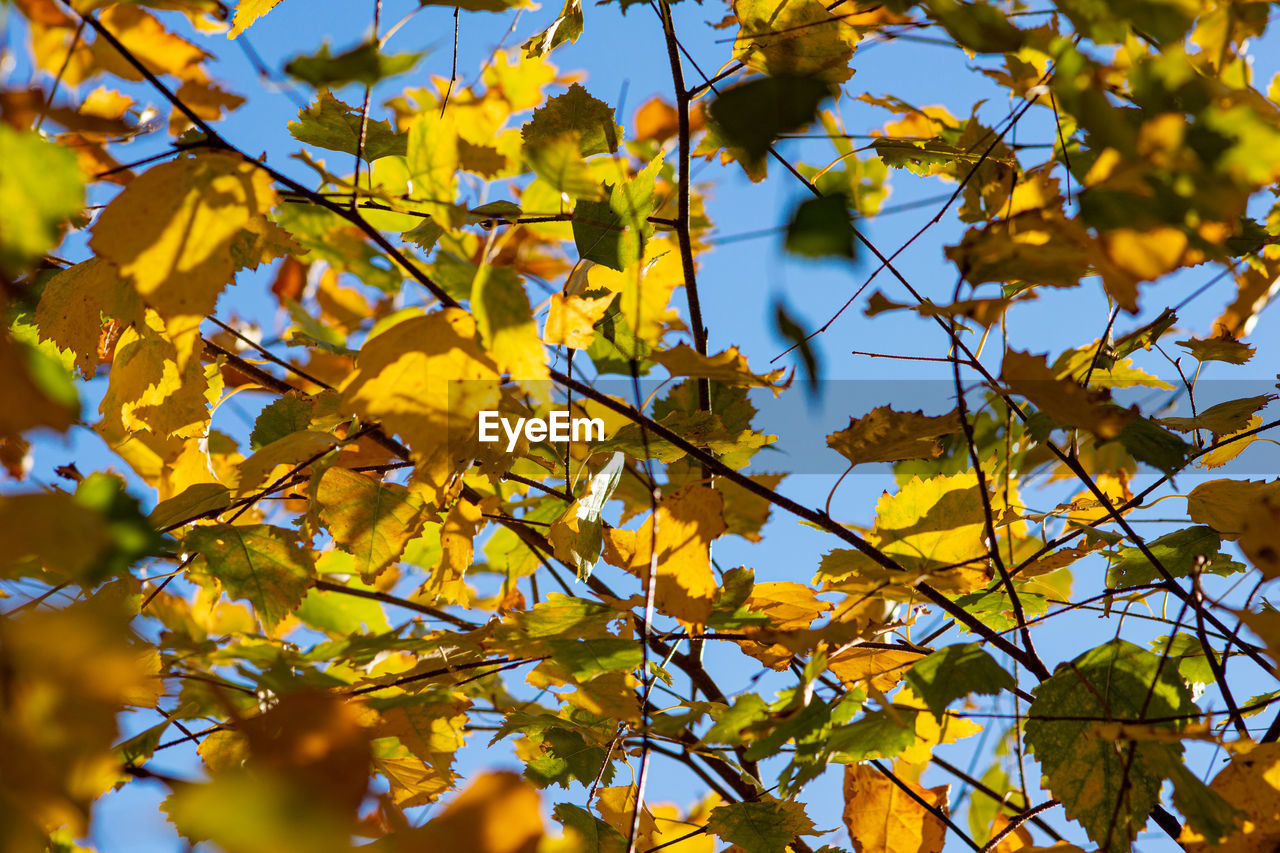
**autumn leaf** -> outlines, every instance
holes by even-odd
[[[725,529],[720,495],[713,490],[701,485],[690,485],[665,498],[659,505],[656,513],[637,531],[610,531],[606,539],[606,549],[612,549],[614,562],[645,580],[649,574],[652,559],[656,561],[655,593],[658,609],[688,624],[704,625],[709,617],[717,586],[709,561],[709,546]]]
[[[1121,721],[1146,717],[1179,717],[1196,711],[1187,689],[1175,670],[1159,657],[1118,639],[1085,653],[1070,664],[1062,666],[1035,690],[1036,698],[1028,710],[1027,742],[1044,770],[1048,788],[1062,803],[1067,816],[1081,822],[1092,839],[1100,844],[1128,843],[1145,826],[1150,810],[1158,803],[1164,768],[1170,763],[1179,764],[1180,745],[1148,741],[1132,744],[1120,751],[1113,742],[1082,738],[1087,723],[1072,721],[1101,715]],[[1117,788],[1123,775],[1128,776],[1128,789],[1122,797]],[[1177,728],[1177,724],[1163,724],[1167,728]]]
[[[305,589],[311,585],[313,572],[312,555],[299,544],[294,533],[266,525],[241,526],[214,525],[194,528],[186,537],[187,546],[200,554],[202,559],[192,567],[195,575],[220,582],[231,597],[248,600],[265,627],[271,629],[300,604]]]
[[[1106,391],[1091,391],[1073,382],[1056,377],[1045,364],[1044,358],[1009,350],[1005,355],[1001,377],[1011,390],[1029,400],[1057,424],[1085,428],[1103,440],[1118,437],[1125,426],[1137,419],[1136,413],[1111,403]]]
[[[236,7],[232,28],[228,33],[228,38],[235,38],[246,30],[256,21],[281,2],[281,0],[240,0]]]
[[[934,458],[941,454],[940,438],[960,432],[960,425],[956,415],[926,416],[921,412],[897,412],[886,406],[877,408],[861,418],[850,418],[850,426],[827,437],[827,444],[856,465],[871,462],[891,462],[905,459]]]
[[[58,243],[60,225],[80,210],[84,196],[82,178],[73,155],[67,150],[44,140],[36,133],[21,133],[6,124],[0,126],[0,145],[6,153],[0,166],[0,186],[4,188],[0,208],[0,268],[14,275],[29,262]]]
[[[388,849],[438,849],[451,847],[481,853],[534,853],[544,832],[539,796],[531,784],[510,771],[479,775],[433,819],[420,828],[404,830],[388,839],[393,845]]]
[[[716,836],[735,845],[748,853],[784,853],[793,840],[802,835],[813,834],[814,826],[799,803],[767,799],[761,801],[729,804],[718,807],[711,812],[708,827]]]
[[[736,347],[732,347],[714,356],[702,355],[684,343],[666,351],[655,353],[651,356],[652,360],[666,368],[673,376],[704,378],[731,385],[765,387],[777,394],[787,386],[779,381],[786,373],[785,369],[780,368],[763,375],[753,373]]]
[[[145,302],[166,318],[183,315],[203,315],[213,310],[223,289],[231,282],[236,266],[229,250],[242,231],[261,219],[276,201],[269,176],[254,165],[230,154],[211,153],[177,159],[151,168],[126,188],[102,213],[94,227],[90,245],[119,269],[121,275],[132,284]]]
[[[887,853],[941,853],[947,826],[937,814],[947,815],[948,810],[947,796],[949,789],[947,785],[926,789],[906,780],[900,782],[907,790],[866,763],[846,766],[843,785],[844,801],[844,821],[857,853],[880,851]],[[934,811],[925,808],[920,801],[931,807]]]
[[[365,582],[372,582],[379,574],[398,560],[408,542],[420,532],[424,521],[422,509],[410,502],[408,489],[400,485],[382,483],[344,468],[330,467],[321,476],[316,494],[320,518],[337,543],[355,556],[355,567]]]

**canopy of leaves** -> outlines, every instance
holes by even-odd
[[[0,147],[0,850],[81,850],[96,840],[249,853],[368,851],[772,853],[1056,849],[1274,850],[1280,841],[1280,610],[1280,483],[1275,474],[1275,336],[1265,334],[1280,277],[1280,92],[1272,3],[1207,0],[1052,0],[1046,6],[949,0],[734,0],[723,9],[671,1],[537,7],[523,0],[418,0],[405,6],[289,0],[16,1],[6,4]],[[134,822],[114,796],[157,812]]]

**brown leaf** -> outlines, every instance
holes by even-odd
[[[947,827],[942,819],[931,813],[894,782],[866,763],[846,766],[844,785],[844,822],[849,831],[856,853],[941,853]],[[926,789],[905,780],[901,780],[919,797],[945,814],[948,810],[947,799],[949,785]]]
[[[860,418],[851,418],[848,428],[829,435],[826,443],[854,464],[934,458],[941,454],[940,437],[961,432],[961,425],[955,412],[940,416],[925,416],[922,411],[912,412],[895,412],[890,406],[881,406]]]
[[[1084,428],[1105,441],[1117,437],[1126,425],[1139,417],[1135,409],[1126,410],[1110,402],[1109,394],[1105,391],[1088,389],[1073,382],[1056,377],[1046,364],[1045,357],[1010,350],[1005,354],[1000,378],[1013,392],[1026,398],[1052,420],[1065,426]]]

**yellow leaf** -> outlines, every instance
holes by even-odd
[[[452,765],[455,753],[465,744],[464,734],[470,700],[460,694],[445,694],[442,701],[422,701],[422,697],[414,697],[412,702],[386,708],[380,712],[380,721],[373,732],[376,738],[396,738],[408,755],[389,755],[375,754],[374,766],[391,781],[392,795],[398,807],[407,808],[433,802],[442,794],[451,789],[455,780]]]
[[[316,495],[321,519],[336,541],[343,549],[354,555],[356,567],[365,583],[372,582],[380,573],[398,560],[407,543],[421,532],[424,521],[422,509],[408,501],[408,490],[399,484],[386,484],[344,468],[332,467],[322,475]]]
[[[751,387],[756,386],[770,388],[776,396],[787,386],[778,384],[786,372],[783,367],[760,376],[752,373],[745,358],[734,346],[716,355],[704,356],[684,343],[671,349],[652,353],[650,359],[666,368],[673,377],[683,376],[710,379],[730,385]]]
[[[1034,838],[1024,825],[1020,825],[1006,836],[992,849],[990,853],[1014,853],[1014,851],[1025,850],[1032,847]],[[1011,822],[1003,812],[997,812],[992,824],[990,832],[992,838],[1005,829]]]
[[[895,783],[868,764],[854,764],[846,767],[843,789],[845,803],[844,820],[857,853],[941,853],[947,825]],[[903,779],[906,785],[922,800],[946,814],[948,810],[947,796],[949,785],[926,789]]]
[[[1106,507],[1087,487],[1074,497],[1071,503],[1067,505],[1067,517],[1069,521],[1078,524],[1091,525],[1111,516]],[[1106,473],[1095,476],[1095,483],[1113,508],[1121,506],[1133,497],[1128,487],[1128,481],[1126,476],[1117,477]]]
[[[544,833],[539,794],[533,785],[513,772],[496,772],[478,775],[468,788],[450,802],[440,814],[422,827],[403,831],[387,837],[387,850],[404,852],[432,850],[474,853],[536,853]]]
[[[629,837],[636,805],[636,794],[634,785],[602,787],[597,789],[596,805],[602,819],[621,833],[624,838]],[[649,842],[656,830],[656,823],[650,806],[646,803],[641,813],[637,835],[638,839],[644,839],[646,848],[653,845]]]
[[[1210,526],[1225,538],[1234,540],[1241,536],[1244,530],[1244,520],[1252,508],[1263,503],[1273,503],[1280,495],[1280,481],[1261,481],[1220,479],[1201,483],[1187,497],[1188,516],[1193,522]]]
[[[1238,543],[1245,555],[1261,572],[1264,577],[1270,579],[1280,576],[1280,496],[1273,493],[1265,496],[1251,504],[1243,515]]]
[[[460,224],[462,220],[462,210],[454,204],[458,195],[457,176],[459,169],[457,128],[451,113],[441,114],[439,109],[430,108],[413,117],[408,129],[407,152],[407,165],[414,196],[428,201],[422,205],[422,211],[430,215],[436,223],[447,229]]]
[[[366,726],[368,715],[355,703],[318,689],[309,689],[285,695],[266,712],[242,720],[239,727],[248,742],[250,756],[245,766],[270,774],[341,815],[353,817],[368,787],[371,764],[370,731]]]
[[[127,325],[139,324],[143,318],[143,310],[137,293],[125,283],[120,274],[109,261],[98,256],[57,273],[46,284],[35,313],[35,319],[42,339],[50,340],[62,348],[71,350],[75,355],[77,367],[84,378],[91,378],[99,361],[99,344],[105,315]]]
[[[418,593],[428,600],[467,604],[472,597],[463,577],[472,564],[474,553],[474,538],[483,520],[481,507],[464,500],[458,500],[449,511],[440,533],[441,553],[439,561]]]
[[[118,341],[108,381],[108,388],[99,407],[105,429],[149,430],[159,436],[193,437],[204,434],[210,417],[208,405],[220,395],[222,380],[216,366],[205,367],[200,360],[203,344],[199,331],[200,316],[174,316],[167,323],[154,312],[148,312],[146,323],[124,331]]]
[[[916,708],[921,711],[915,718],[916,742],[900,754],[900,760],[906,764],[922,766],[928,762],[936,746],[955,742],[984,731],[982,726],[970,720],[956,716],[945,710],[940,720],[927,710],[926,703],[912,692],[909,688],[905,687],[894,696],[893,703],[896,707]]]
[[[101,515],[79,503],[66,493],[48,492],[0,497],[0,541],[4,542],[3,554],[0,558],[0,578],[9,579],[32,577],[50,582],[75,581],[91,577],[100,559],[113,544],[112,536]],[[75,536],[67,536],[67,530],[77,531]]]
[[[1273,256],[1264,256],[1248,265],[1236,279],[1237,292],[1234,300],[1213,323],[1215,329],[1238,338],[1250,334],[1257,322],[1258,313],[1268,304],[1280,289],[1280,260]]]
[[[882,692],[890,690],[899,683],[908,668],[922,658],[919,653],[854,646],[832,657],[829,662],[829,668],[843,682],[851,686],[867,682],[875,689]]]
[[[755,657],[774,669],[783,669],[792,656],[792,650],[783,638],[777,637],[781,642],[772,642],[778,633],[803,632],[822,614],[831,609],[830,603],[817,599],[814,589],[806,585],[793,582],[764,582],[755,584],[745,604],[752,611],[769,615],[771,622],[765,628],[749,627],[742,631],[753,639],[738,641],[740,648],[747,654]]]
[[[193,44],[167,31],[157,18],[137,5],[118,4],[102,10],[99,19],[103,26],[114,34],[124,47],[151,71],[158,74],[171,74],[183,79],[197,79],[205,75],[199,64],[209,55]],[[143,76],[127,62],[116,49],[104,39],[96,39],[92,45],[93,53],[102,68],[126,80],[141,81]]]
[[[192,157],[185,157],[156,166],[137,178],[106,207],[94,227],[90,245],[101,256],[111,260],[150,306],[166,318],[178,315],[203,315],[212,311],[223,288],[231,282],[236,266],[231,247],[245,228],[259,224],[276,199],[269,175],[238,156],[222,153],[207,153]]]
[[[539,337],[528,299],[518,274],[507,268],[497,268],[486,264],[477,271],[472,286],[471,304],[480,336],[499,371],[522,383],[545,381],[549,377],[545,350]],[[548,389],[539,389],[538,397],[545,396]]]
[[[1117,437],[1123,428],[1138,417],[1136,410],[1127,410],[1111,403],[1107,392],[1087,389],[1073,382],[1057,378],[1047,365],[1045,357],[1010,350],[1005,353],[1000,379],[1014,392],[1026,398],[1057,424],[1086,429],[1105,441]]]
[[[553,346],[562,345],[577,349],[587,349],[595,338],[594,326],[604,315],[613,298],[611,294],[596,298],[558,294],[552,295],[543,335],[544,342]]]
[[[130,613],[120,606],[120,599],[105,590],[85,600],[57,610],[28,609],[0,620],[0,641],[4,662],[4,702],[0,704],[0,804],[0,848],[7,850],[46,850],[44,835],[60,826],[69,826],[76,837],[86,834],[90,803],[120,779],[120,764],[111,747],[117,736],[117,716],[129,705],[150,706],[162,690],[157,656],[135,640],[129,625]]]
[[[953,475],[941,475],[925,480],[915,476],[892,495],[885,493],[877,503],[876,542],[880,548],[908,569],[933,570],[977,560],[986,555],[985,534],[985,517],[976,474],[970,470]],[[953,572],[960,578],[966,575],[980,575],[985,582],[985,567],[981,564],[972,564]],[[993,495],[993,510],[998,514],[1002,508]],[[977,581],[975,576],[958,583]]]
[[[342,386],[342,409],[379,421],[406,440],[417,462],[434,464],[448,472],[462,471],[490,446],[478,444],[478,411],[499,409],[499,371],[490,358],[475,342],[475,321],[463,310],[450,308],[401,321],[367,340],[357,358],[355,371]]]
[[[1132,313],[1137,311],[1136,282],[1152,281],[1180,266],[1188,241],[1186,232],[1168,225],[1144,231],[1124,228],[1102,232],[1101,246],[1106,257],[1123,275],[1115,277],[1109,276],[1106,268],[1102,269],[1104,284],[1109,292],[1124,308]]]
[[[812,76],[834,83],[843,83],[853,74],[850,64],[859,35],[842,10],[831,11],[819,0],[734,0],[733,11],[741,26],[734,42],[734,56],[754,70],[773,76]]]
[[[669,304],[674,288],[683,284],[683,274],[678,248],[668,240],[656,237],[645,242],[644,258],[620,272],[601,264],[594,264],[587,273],[587,291],[605,288],[612,293],[622,294],[619,304],[621,314],[639,339],[653,347],[658,343],[669,326],[680,323],[679,315]]]
[[[961,425],[955,412],[940,416],[925,416],[922,411],[912,412],[894,412],[890,406],[881,406],[861,418],[851,418],[849,427],[828,436],[826,443],[854,464],[935,458],[941,454],[940,437],[961,432]]]
[[[658,609],[678,619],[686,625],[704,625],[709,617],[718,586],[710,564],[710,543],[726,530],[722,514],[723,503],[719,493],[709,487],[693,484],[682,488],[660,502],[655,519],[652,515],[637,532],[609,530],[612,536],[609,540],[625,562],[625,568],[644,579],[648,576],[651,555],[656,550],[657,572],[655,594]]]
[[[282,0],[240,0],[236,7],[231,29],[228,33],[228,38],[233,39],[246,30],[257,20],[279,4]]]
[[[528,57],[517,51],[496,53],[481,75],[486,86],[491,91],[496,91],[507,103],[511,112],[521,112],[540,105],[543,101],[543,89],[555,79],[557,69],[544,57]]]
[[[1261,438],[1260,434],[1243,435],[1263,425],[1262,415],[1254,414],[1243,427],[1235,432],[1218,437],[1220,442],[1228,442],[1196,459],[1196,466],[1207,469],[1220,468],[1238,456],[1253,443]]]
[[[1235,833],[1222,840],[1220,845],[1211,844],[1187,825],[1177,841],[1190,853],[1208,853],[1215,850],[1236,853],[1270,853],[1280,845],[1280,744],[1264,743],[1243,754],[1236,755],[1208,786],[1245,814]]]
[[[654,831],[646,843],[649,848],[660,845],[665,853],[715,853],[716,839],[712,834],[704,832],[688,837],[693,830],[707,823],[712,810],[721,803],[719,797],[713,793],[691,808],[687,816],[676,804],[660,803],[647,807],[654,820]]]
[[[235,110],[245,102],[245,98],[226,91],[210,83],[202,81],[188,80],[174,94],[200,118],[210,122],[216,121],[223,117],[223,113]],[[170,132],[177,135],[192,124],[182,111],[174,110],[170,117]]]

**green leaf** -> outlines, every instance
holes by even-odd
[[[572,133],[523,148],[526,161],[537,176],[548,183],[552,188],[573,198],[594,201],[604,198],[604,191],[601,183],[592,176],[580,150],[577,138]]]
[[[988,627],[997,631],[1008,631],[1017,625],[1012,615],[1013,611],[1012,601],[1005,590],[1001,588],[990,592],[980,592],[959,596],[954,600],[968,612],[977,617]],[[1018,594],[1026,616],[1042,615],[1048,608],[1048,600],[1045,596],[1023,591]]]
[[[652,364],[644,360],[651,350],[647,342],[637,337],[634,330],[621,310],[621,293],[612,301],[604,316],[595,328],[599,333],[588,348],[587,353],[598,372],[620,374],[630,376],[633,363],[638,362],[638,375],[645,375],[652,370]]]
[[[734,803],[719,806],[710,813],[707,828],[718,837],[738,846],[748,853],[785,853],[789,844],[799,835],[814,835],[814,825],[805,813],[804,804],[773,799],[763,799],[759,801]]]
[[[1094,728],[1103,721],[1137,723],[1148,718],[1193,717],[1198,711],[1174,664],[1123,640],[1114,640],[1058,667],[1053,676],[1037,686],[1026,724],[1026,742],[1043,769],[1048,790],[1063,803],[1065,814],[1083,825],[1091,839],[1112,851],[1128,849],[1160,797],[1160,790],[1169,762],[1181,763],[1182,744],[1150,740],[1136,741],[1131,746],[1095,735]],[[1185,721],[1154,723],[1157,727],[1175,730]]]
[[[1223,796],[1202,781],[1171,751],[1156,754],[1156,763],[1162,773],[1172,780],[1173,788],[1173,804],[1184,816],[1189,827],[1206,838],[1213,845],[1238,830],[1237,821],[1247,815],[1232,806]]]
[[[610,190],[608,202],[580,201],[575,208],[572,226],[575,243],[580,256],[622,272],[643,257],[645,244],[654,231],[647,218],[653,214],[656,178],[662,166],[663,159],[660,153],[634,179],[619,183]]]
[[[522,128],[522,138],[526,148],[539,146],[575,134],[580,153],[585,157],[594,154],[616,152],[621,129],[615,123],[613,108],[590,95],[584,87],[575,82],[565,94],[549,99],[544,106],[534,111],[532,118]]]
[[[360,113],[326,91],[319,94],[317,102],[299,113],[299,120],[288,124],[289,132],[302,143],[354,155],[359,147],[361,124]],[[395,132],[387,121],[368,120],[366,126],[365,141],[362,151],[363,158],[370,162],[389,155],[403,155],[407,153],[407,135]]]
[[[126,574],[137,561],[165,550],[166,539],[160,535],[142,513],[137,499],[126,492],[123,481],[119,477],[96,471],[84,478],[77,487],[74,497],[76,503],[98,514],[109,537],[109,547],[98,555],[84,580],[93,583],[112,577]]]
[[[1160,44],[1165,44],[1180,41],[1199,13],[1200,5],[1193,0],[1064,0],[1059,7],[1071,21],[1077,31],[1095,43],[1121,43],[1132,29]]]
[[[1246,566],[1231,559],[1228,555],[1221,553],[1221,538],[1213,528],[1206,526],[1193,526],[1167,534],[1147,543],[1148,548],[1173,577],[1187,577],[1199,565],[1200,571],[1213,574],[1227,575],[1246,570]],[[1159,579],[1161,575],[1143,553],[1137,547],[1127,547],[1105,554],[1110,564],[1107,579],[1108,586],[1113,587],[1140,585]]]
[[[607,784],[612,775],[612,763],[605,765],[608,754],[604,747],[587,742],[579,732],[559,727],[551,727],[543,733],[540,741],[544,751],[542,755],[527,762],[525,776],[542,787],[555,783],[567,788],[574,779],[584,785],[592,785],[605,767],[602,779]]]
[[[1136,460],[1153,466],[1168,475],[1174,474],[1186,465],[1195,451],[1195,447],[1161,428],[1153,422],[1144,418],[1137,418],[1124,426],[1117,439]]]
[[[391,630],[381,603],[370,599],[337,592],[330,592],[312,588],[307,591],[295,614],[299,620],[310,627],[340,639],[359,635],[385,632]],[[373,589],[353,579],[345,581],[344,585],[359,589]]]
[[[608,461],[590,480],[585,494],[577,503],[576,515],[577,531],[566,525],[554,525],[551,533],[552,541],[561,547],[559,537],[567,534],[568,538],[564,545],[569,552],[566,556],[571,560],[580,581],[590,577],[603,548],[603,526],[601,515],[603,508],[616,489],[625,465],[625,455],[616,451]]]
[[[192,574],[218,580],[230,597],[248,600],[265,627],[272,629],[300,604],[306,588],[311,585],[314,572],[313,554],[301,546],[295,532],[268,525],[233,526],[221,524],[194,528],[187,536],[184,544],[191,550],[199,552],[202,558],[192,565]]]
[[[1017,51],[1024,43],[1024,33],[1010,23],[1002,12],[984,2],[961,3],[956,0],[932,0],[928,4],[929,12],[960,45],[978,53],[1008,53]]]
[[[354,82],[371,87],[385,78],[409,71],[424,54],[414,53],[387,55],[380,53],[377,42],[369,42],[332,57],[326,42],[315,55],[297,57],[285,64],[284,71],[294,77],[308,83],[317,88],[337,88]]]
[[[544,56],[565,42],[575,43],[583,31],[584,23],[581,0],[565,0],[562,10],[548,28],[526,40],[522,45],[526,58],[535,58]]]
[[[728,88],[710,105],[709,114],[729,147],[743,149],[748,166],[759,166],[773,142],[783,133],[804,128],[817,117],[819,105],[833,94],[833,86],[821,80],[809,77],[778,76],[758,78]]]
[[[402,234],[403,239],[416,245],[425,252],[429,253],[446,230],[431,218],[424,218],[420,225]]]
[[[299,392],[291,392],[267,404],[260,413],[256,420],[250,436],[250,448],[255,451],[283,437],[308,428],[315,408],[315,400]]]
[[[320,480],[316,494],[320,518],[339,546],[355,557],[355,568],[366,583],[370,582],[399,559],[409,541],[418,535],[424,524],[424,514],[421,508],[409,502],[407,488],[397,484],[387,484],[344,468],[333,467],[326,470]]]
[[[60,242],[59,226],[79,212],[84,202],[84,192],[81,175],[74,153],[70,149],[48,142],[37,133],[16,131],[6,123],[0,125],[0,175],[0,269],[15,275],[29,263]]]
[[[582,808],[571,804],[557,804],[553,810],[553,817],[566,828],[580,835],[583,841],[582,853],[624,853],[627,846],[627,839],[611,825]]]
[[[586,681],[608,672],[635,670],[642,663],[642,653],[636,641],[628,639],[604,638],[587,640],[555,639],[547,641],[551,651],[551,660],[577,681]]]
[[[775,328],[782,337],[797,350],[802,360],[808,393],[811,397],[817,394],[820,371],[818,358],[810,337],[803,327],[789,313],[784,302],[779,300],[775,302]]]
[[[151,758],[163,735],[171,722],[167,719],[142,731],[113,748],[122,763],[130,767],[140,767]]]
[[[841,763],[854,763],[877,758],[892,759],[916,742],[915,719],[919,711],[906,708],[894,708],[892,712],[885,710],[869,712],[856,722],[834,729],[827,740],[826,746],[833,754],[832,760]]]
[[[733,699],[733,705],[714,715],[715,724],[706,734],[703,739],[710,743],[737,745],[745,743],[744,733],[748,727],[767,718],[770,709],[759,695],[752,693],[745,693]]]
[[[1168,655],[1170,659],[1177,663],[1178,671],[1185,681],[1194,685],[1207,685],[1213,683],[1215,678],[1204,647],[1195,635],[1181,633],[1174,635]],[[1153,653],[1162,654],[1169,643],[1169,637],[1161,637],[1151,642]]]
[[[851,258],[855,257],[854,237],[855,233],[849,210],[849,200],[844,194],[835,194],[820,198],[808,199],[801,203],[794,212],[786,230],[785,247],[790,253],[810,257],[837,256]]]
[[[912,666],[905,675],[905,679],[934,715],[941,719],[946,708],[953,700],[975,693],[994,696],[1002,690],[1012,690],[1016,685],[1015,680],[977,643],[960,645],[954,645],[935,651]]]

